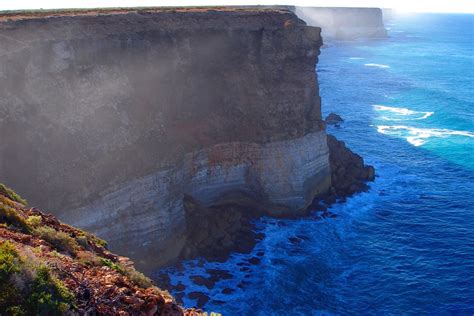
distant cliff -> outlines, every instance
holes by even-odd
[[[351,40],[361,38],[382,38],[387,36],[387,32],[384,26],[382,10],[378,8],[339,8],[295,7],[294,12],[310,26],[317,26],[322,28],[322,35],[325,39],[329,38],[341,40]]]
[[[203,208],[219,205],[241,205],[273,215],[297,214],[308,206],[314,197],[328,191],[332,182],[324,124],[321,119],[320,98],[314,69],[321,44],[320,28],[305,26],[293,13],[283,10],[223,9],[197,9],[155,10],[97,12],[91,11],[2,16],[0,24],[0,178],[26,196],[33,204],[52,211],[65,221],[93,232],[108,241],[112,250],[128,255],[143,267],[164,264],[178,257],[186,243],[187,231],[195,225],[188,220],[183,200],[185,196]]]

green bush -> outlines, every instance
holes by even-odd
[[[20,272],[18,254],[13,243],[9,242],[10,241],[0,242],[0,284],[7,282],[12,274]]]
[[[7,196],[8,198],[12,200],[20,203],[24,205],[27,205],[27,201],[26,200],[22,198],[11,189],[5,186],[4,184],[0,183],[0,194]]]
[[[37,269],[35,278],[33,281],[30,294],[25,303],[25,310],[28,315],[62,315],[70,309],[74,304],[74,296],[60,281],[53,277],[51,275],[47,267],[41,266]]]
[[[143,288],[148,288],[153,286],[153,282],[147,277],[143,274],[131,267],[125,267],[119,263],[115,263],[108,259],[104,258],[100,258],[100,261],[103,266],[107,266],[116,271],[127,277],[134,283],[139,286]]]
[[[129,278],[129,279],[137,285],[143,288],[148,288],[153,286],[153,282],[147,277],[142,273],[132,268],[126,269],[125,273]]]
[[[31,228],[28,224],[26,219],[21,216],[17,210],[7,205],[3,204],[0,203],[0,223],[4,223],[10,226],[16,227],[25,233],[29,233],[31,232]]]
[[[36,229],[34,233],[52,245],[57,249],[61,251],[66,251],[72,254],[75,254],[79,247],[79,246],[75,239],[68,234],[64,232],[56,230],[48,226],[44,226]]]
[[[35,228],[41,225],[42,221],[42,217],[39,215],[31,215],[33,216],[29,216],[26,221],[28,225]]]
[[[121,265],[115,263],[108,259],[104,258],[100,258],[100,261],[103,266],[106,266],[122,274],[125,272]]]

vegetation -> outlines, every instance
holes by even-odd
[[[153,286],[153,282],[147,277],[143,274],[131,267],[126,267],[119,263],[115,263],[108,259],[104,258],[100,258],[101,265],[106,266],[116,271],[129,278],[133,282],[139,286],[144,288],[148,288]]]
[[[28,315],[62,315],[72,307],[74,302],[74,295],[57,279],[52,276],[46,266],[40,266],[36,272],[36,276],[32,283],[31,292],[27,300],[26,299],[25,309]]]
[[[101,265],[106,266],[122,274],[124,274],[124,271],[121,265],[118,264],[111,261],[111,260],[104,258],[100,258],[100,261]]]
[[[6,204],[2,203],[0,203],[0,223],[3,223],[7,225],[7,226],[11,226],[25,233],[27,233],[31,232],[31,228],[26,219],[22,216],[20,214],[16,209]]]
[[[14,244],[9,241],[0,242],[0,315],[62,315],[74,305],[74,296],[59,280],[53,277],[49,269],[43,265],[36,265],[22,257]]]
[[[109,309],[109,302],[116,301],[118,297],[126,294],[112,291],[107,287],[110,277],[118,273],[130,281],[129,286],[133,293],[141,292],[142,297],[149,297],[151,301],[160,301],[157,297],[170,297],[169,293],[156,288],[148,277],[135,270],[129,261],[110,256],[106,250],[106,242],[89,233],[61,223],[51,216],[45,215],[38,210],[25,207],[20,197],[4,185],[0,185],[0,315],[64,315],[70,311],[77,312],[85,311],[85,304],[102,304],[100,310],[110,312],[104,314],[115,314],[116,309]],[[82,299],[82,289],[77,286],[77,277],[73,274],[80,271],[87,281],[81,281],[88,288],[86,293],[96,295],[99,300]],[[138,314],[150,307],[135,307]],[[124,303],[121,311],[129,311],[130,306]],[[150,287],[154,291],[144,291]],[[111,269],[101,269],[106,266]]]
[[[60,251],[66,251],[74,255],[79,248],[77,241],[68,234],[62,231],[56,230],[48,226],[44,226],[36,229],[34,233],[52,245]]]
[[[0,183],[0,194],[5,196],[12,200],[22,204],[25,205],[27,205],[27,201],[22,198],[16,193],[11,189],[5,186],[4,184]]]

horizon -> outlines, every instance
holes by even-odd
[[[39,2],[28,0],[20,0],[13,3],[0,3],[0,11],[42,10],[67,9],[99,9],[137,7],[167,7],[220,6],[247,6],[270,5],[291,5],[305,7],[336,7],[371,8],[392,9],[399,13],[465,13],[470,14],[474,13],[474,4],[468,0],[453,0],[448,3],[421,1],[414,3],[408,0],[397,1],[393,0],[359,0],[355,1],[347,0],[334,0],[336,1],[324,0],[313,1],[307,0],[285,1],[264,0],[256,1],[243,0],[229,1],[203,0],[183,0],[175,1],[171,5],[169,1],[157,0],[88,0],[84,1],[76,0],[67,0],[63,1],[53,0],[47,0]]]

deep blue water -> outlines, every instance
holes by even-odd
[[[377,178],[369,190],[331,208],[338,218],[317,221],[313,218],[294,220],[263,219],[257,223],[266,236],[250,255],[234,255],[227,263],[205,263],[204,267],[194,266],[196,260],[185,263],[185,272],[171,271],[172,283],[183,282],[188,286],[186,292],[199,291],[207,294],[211,299],[204,308],[228,315],[466,315],[474,314],[474,36],[474,15],[411,15],[398,17],[387,24],[390,36],[388,40],[330,43],[321,53],[318,71],[324,114],[334,111],[345,119],[343,127],[328,129],[377,168]],[[232,271],[235,276],[232,280],[222,280],[212,289],[194,285],[188,277],[202,272],[207,268],[217,268]],[[259,252],[265,252],[258,266],[246,263]],[[227,296],[220,292],[227,287],[236,291]],[[190,307],[195,301],[185,297],[184,303]],[[297,236],[300,242],[292,243],[289,238]]]

